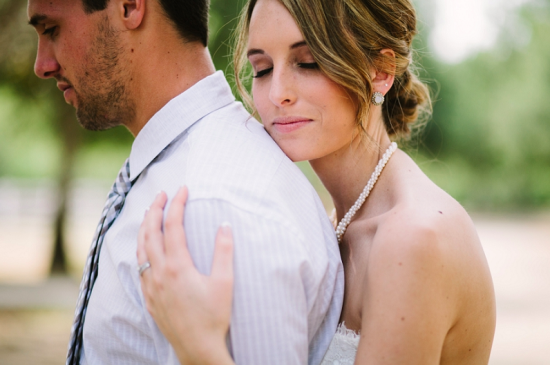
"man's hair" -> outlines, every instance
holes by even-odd
[[[182,38],[187,42],[200,41],[206,48],[208,40],[208,20],[209,0],[156,0],[160,3],[165,15],[173,24]],[[82,0],[85,12],[89,14],[98,11],[102,11],[107,7],[109,0]]]

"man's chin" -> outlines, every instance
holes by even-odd
[[[80,124],[84,129],[92,131],[102,131],[110,129],[121,124],[116,122],[102,118],[85,113],[81,110],[77,108],[76,113],[77,118]]]

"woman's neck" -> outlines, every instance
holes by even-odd
[[[375,130],[367,131],[369,137],[365,136],[363,132],[355,136],[349,144],[341,149],[321,158],[309,161],[312,167],[332,197],[336,212],[338,221],[343,217],[356,201],[367,183],[380,159],[391,142],[387,134],[383,128],[369,128]]]

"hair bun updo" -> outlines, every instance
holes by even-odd
[[[394,85],[388,92],[386,96],[386,101],[383,107],[383,113],[386,129],[390,135],[407,136],[411,133],[411,125],[417,121],[421,115],[430,113],[430,100],[429,91],[425,84],[420,81],[416,75],[407,69],[401,76],[395,78]]]

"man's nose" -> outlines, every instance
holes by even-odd
[[[45,79],[51,78],[59,72],[60,66],[56,59],[53,51],[51,47],[46,44],[39,42],[38,46],[37,55],[34,67],[35,74],[39,77]]]

